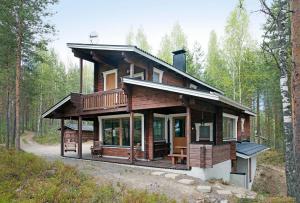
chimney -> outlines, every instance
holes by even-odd
[[[186,72],[186,51],[183,49],[178,50],[171,53],[175,54],[173,56],[173,66],[179,70],[184,71],[182,72]]]

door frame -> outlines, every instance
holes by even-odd
[[[174,137],[173,128],[174,123],[173,122],[174,118],[179,117],[186,117],[187,114],[185,113],[180,113],[178,114],[170,114],[169,116],[170,126],[169,124],[170,140],[170,152],[172,155],[173,151],[173,141]]]
[[[117,77],[118,73],[117,68],[114,69],[102,72],[104,80],[104,91],[108,91],[106,89],[106,81],[107,83],[106,79],[107,75],[114,73],[115,73],[115,89],[117,89],[118,85],[118,75]]]

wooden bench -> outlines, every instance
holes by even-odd
[[[182,159],[186,159],[187,157],[187,155],[181,154],[174,154],[174,153],[167,156],[171,157],[172,161],[172,165],[176,165],[178,161],[178,159],[179,157],[182,161]]]

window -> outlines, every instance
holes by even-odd
[[[238,117],[236,116],[224,113],[223,114],[223,140],[236,140],[237,138],[237,123]]]
[[[213,123],[205,123],[201,125],[200,123],[196,123],[195,125],[196,129],[196,141],[206,140],[211,141],[213,141]]]
[[[154,141],[164,141],[165,139],[165,118],[159,117],[154,117],[153,126]]]
[[[175,118],[174,121],[174,129],[175,137],[185,137],[185,118]]]
[[[102,124],[103,128],[102,130],[103,144],[106,145],[122,146],[126,147],[130,146],[130,121],[129,117],[124,117],[122,118],[114,118],[102,119]],[[134,145],[138,145],[136,144],[139,143],[142,145],[142,117],[137,115],[134,119]]]
[[[241,118],[241,130],[242,134],[244,131],[244,127],[245,119],[243,118]]]
[[[197,89],[197,86],[193,84],[190,84],[190,88],[193,89]]]
[[[162,81],[163,71],[160,70],[154,67],[153,70],[153,77],[152,78],[153,82],[162,83]]]

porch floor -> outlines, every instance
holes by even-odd
[[[146,160],[136,160],[133,165],[149,167],[161,168],[168,169],[187,170],[188,170],[186,164],[180,164],[172,165],[172,164],[171,160],[165,159],[159,159],[150,161]],[[121,158],[103,157],[95,157],[93,158],[90,153],[83,153],[82,159],[88,160],[99,161],[114,163],[122,164],[126,164],[131,165],[131,164],[130,160]],[[73,152],[69,152],[65,153],[64,157],[77,158],[77,153]]]

